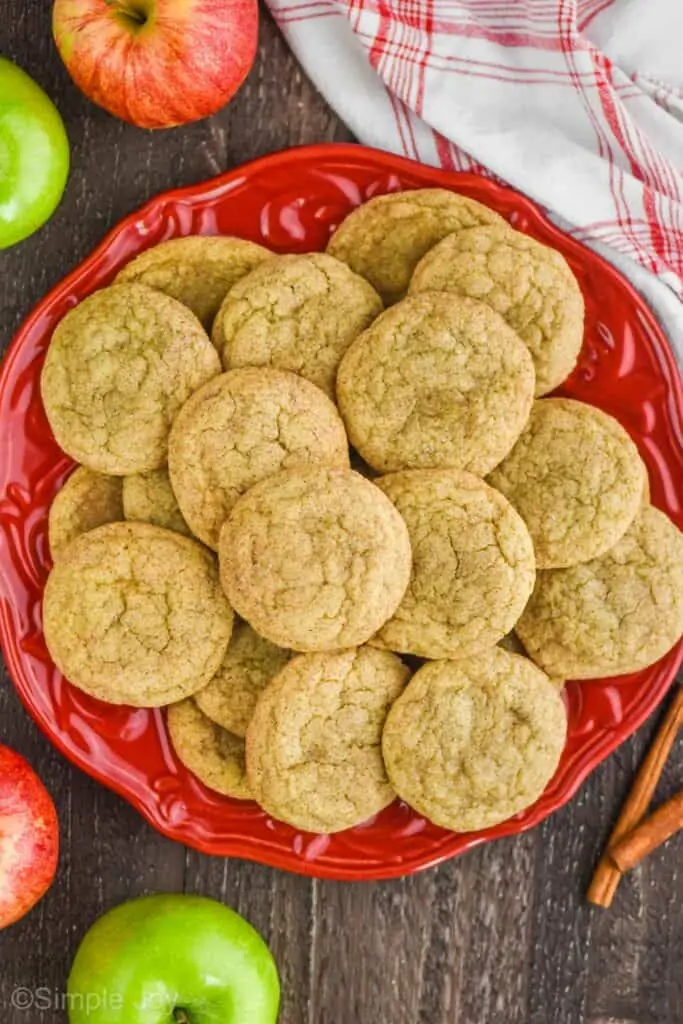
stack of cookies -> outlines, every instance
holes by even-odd
[[[446,190],[424,190],[375,198],[353,212],[332,236],[326,253],[277,255],[242,239],[191,237],[164,242],[134,259],[110,286],[90,296],[65,316],[52,337],[41,380],[45,409],[59,445],[81,464],[54,500],[48,527],[54,566],[46,586],[43,611],[46,642],[57,665],[74,685],[108,703],[167,708],[168,731],[179,759],[209,788],[233,798],[256,799],[268,814],[297,828],[326,834],[361,824],[399,796],[433,823],[458,831],[488,828],[535,802],[555,772],[567,736],[562,682],[637,671],[663,656],[683,633],[683,535],[650,503],[646,468],[628,434],[613,418],[587,404],[546,395],[563,382],[576,364],[583,337],[583,300],[563,256],[513,229],[489,208]]]

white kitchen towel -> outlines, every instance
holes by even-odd
[[[654,308],[683,364],[683,35],[683,0],[267,0],[274,16],[309,77],[361,142],[445,168],[491,173],[537,201],[565,230],[598,250],[626,274]]]

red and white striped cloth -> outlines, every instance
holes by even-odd
[[[629,276],[657,310],[683,361],[683,13],[683,0],[268,0],[272,13],[310,78],[361,141],[438,166],[493,174],[534,199],[576,237],[597,248]]]

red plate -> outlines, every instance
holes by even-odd
[[[681,663],[681,645],[649,670],[618,679],[567,684],[569,735],[558,772],[539,801],[523,814],[481,834],[454,834],[432,826],[398,802],[368,824],[332,837],[313,836],[272,821],[254,805],[214,796],[183,769],[170,748],[161,712],[109,707],[85,696],[66,683],[49,658],[41,630],[41,595],[49,564],[47,541],[47,507],[74,464],[58,448],[44,416],[39,393],[39,374],[52,329],[69,308],[104,284],[136,253],[165,239],[191,233],[241,235],[281,252],[323,249],[331,229],[355,206],[377,193],[428,186],[447,187],[489,204],[520,229],[562,251],[573,268],[586,298],[586,333],[580,364],[561,392],[592,403],[615,415],[633,436],[649,468],[653,502],[683,526],[683,403],[677,370],[666,341],[651,312],[629,284],[602,259],[552,226],[533,203],[511,190],[474,175],[444,173],[398,157],[351,145],[320,145],[268,156],[206,183],[161,195],[117,226],[93,254],[48,295],[26,321],[10,347],[0,377],[0,433],[3,448],[0,513],[0,635],[7,664],[21,698],[43,731],[70,760],[130,801],[163,834],[209,853],[243,857],[307,875],[340,879],[373,879],[400,876],[434,864],[483,842],[530,828],[567,802],[592,769],[634,731],[660,701]]]

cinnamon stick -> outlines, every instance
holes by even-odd
[[[623,839],[610,849],[610,857],[616,866],[622,873],[631,869],[646,856],[665,842],[683,827],[683,790],[663,804]]]
[[[677,687],[674,697],[666,712],[653,742],[638,772],[633,786],[625,802],[602,857],[599,862],[588,890],[587,897],[590,902],[605,908],[610,906],[622,874],[611,859],[610,851],[630,832],[639,824],[646,812],[683,719],[683,687]]]

